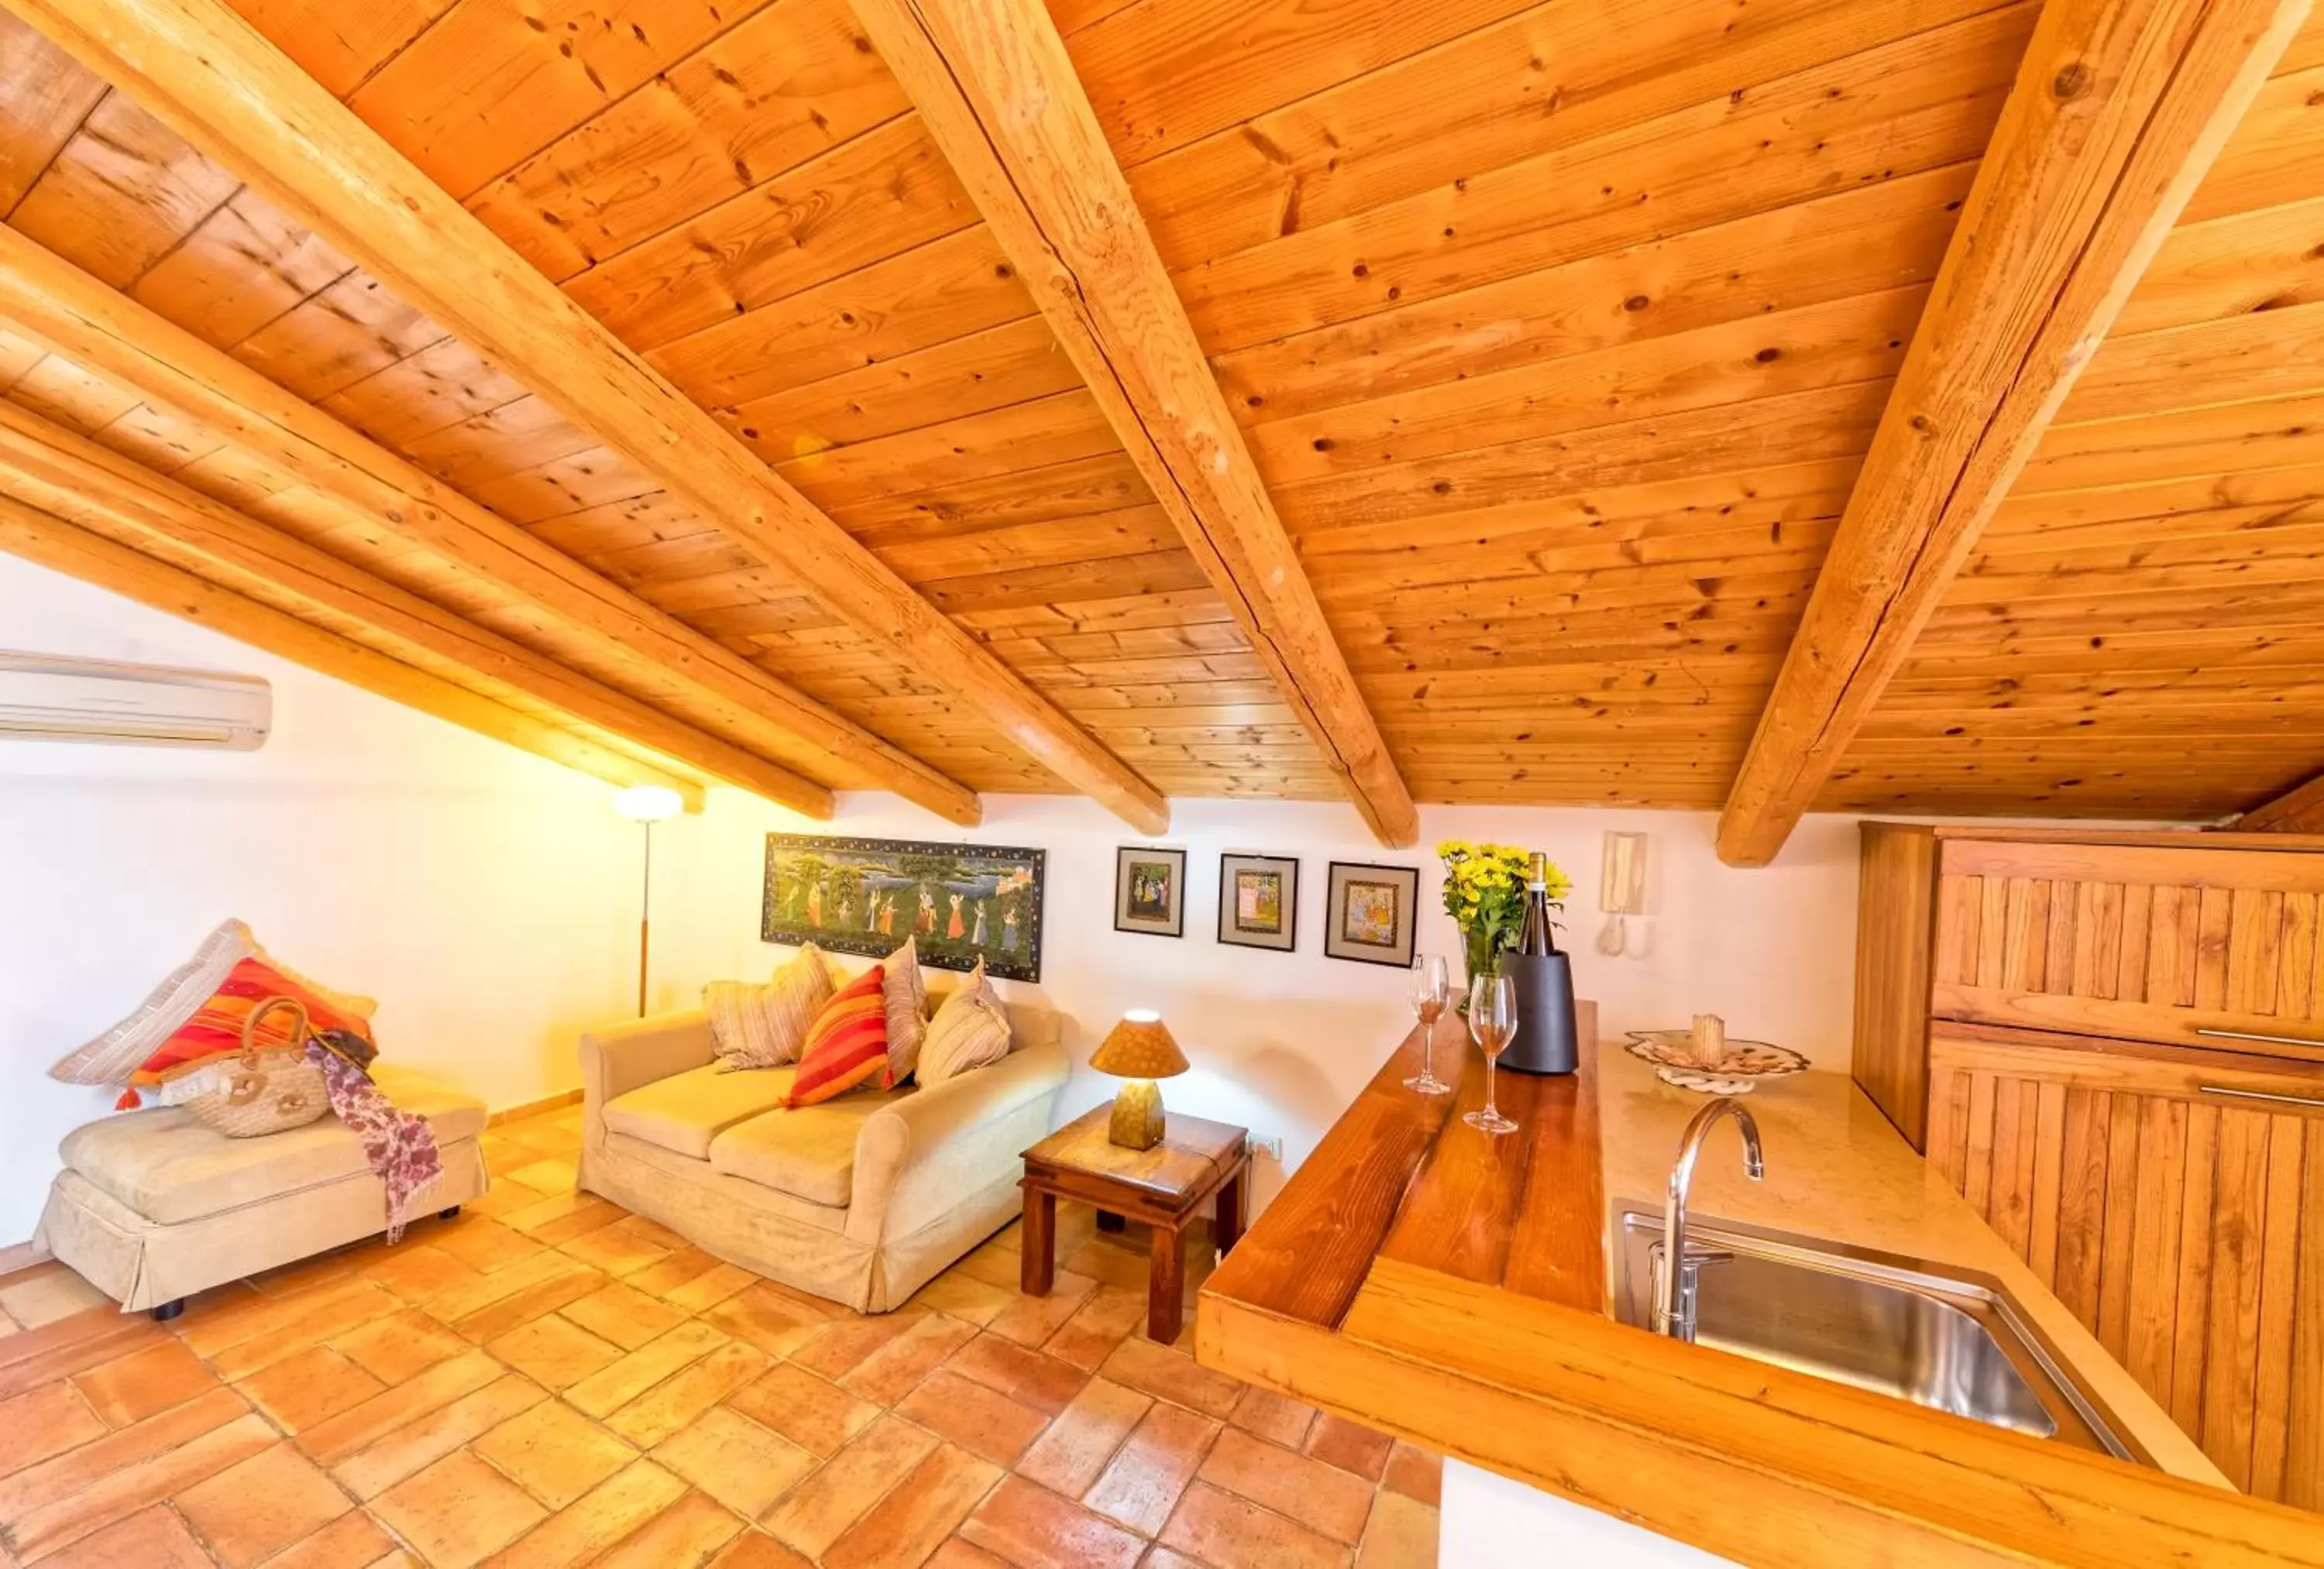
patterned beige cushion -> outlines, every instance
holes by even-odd
[[[759,1116],[723,1132],[710,1144],[709,1160],[713,1169],[821,1206],[844,1208],[850,1204],[858,1136],[865,1119],[905,1092],[849,1094],[824,1102]]]
[[[719,1072],[772,1068],[797,1061],[808,1031],[833,992],[829,968],[820,950],[810,943],[780,968],[767,985],[715,981],[704,988],[704,1005],[710,1017]]]
[[[931,1088],[962,1074],[999,1062],[1009,1055],[1011,1032],[1006,1011],[986,979],[982,961],[970,977],[939,1008],[927,1028],[918,1063],[918,1080],[923,1088]]]
[[[715,1136],[731,1127],[779,1106],[790,1089],[797,1070],[793,1067],[723,1073],[712,1064],[664,1078],[607,1101],[603,1114],[605,1127],[688,1158],[706,1161]]]
[[[910,939],[885,960],[884,993],[890,1082],[899,1082],[915,1069],[927,1026],[926,982],[917,959],[917,938]]]
[[[268,954],[244,922],[229,918],[210,933],[192,957],[168,976],[128,1017],[52,1066],[50,1076],[68,1083],[120,1086],[208,1002],[242,959],[259,959],[339,1012],[367,1020],[377,1007],[373,998],[336,992],[313,982]]]
[[[158,1107],[99,1119],[68,1134],[60,1152],[64,1165],[119,1203],[155,1224],[174,1225],[271,1199],[371,1170],[361,1140],[335,1116],[256,1139],[223,1138],[182,1107]],[[382,1062],[374,1071],[379,1087],[398,1107],[427,1117],[440,1146],[477,1135],[484,1131],[488,1114],[483,1101],[422,1076]]]

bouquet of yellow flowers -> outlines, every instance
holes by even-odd
[[[1500,951],[1516,947],[1521,935],[1530,852],[1513,847],[1448,840],[1435,847],[1445,870],[1443,890],[1443,906],[1462,931],[1467,973],[1471,978],[1492,968]],[[1547,896],[1553,907],[1562,909],[1562,900],[1571,892],[1571,881],[1554,863],[1547,863]]]

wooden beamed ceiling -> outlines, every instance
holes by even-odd
[[[1383,844],[1407,847],[1417,839],[1417,813],[1284,528],[1042,0],[853,0],[854,10],[1021,278],[1110,427],[1314,745]]]
[[[2047,0],[1804,614],[1721,818],[1718,850],[1730,863],[1758,866],[1773,858],[1908,656],[1919,633],[2233,129],[2239,123],[2309,9],[2303,0]]]
[[[103,65],[102,77],[19,26],[1,51],[0,257],[70,268],[41,290],[0,285],[0,382],[9,401],[599,690],[821,788],[897,787],[959,821],[976,791],[1093,788],[1149,823],[1163,794],[1373,798],[1366,773],[1421,800],[1725,804],[1917,340],[1948,320],[1928,302],[2043,13],[2032,0],[1368,0],[1318,9],[1290,0],[1052,0],[1047,10],[1088,113],[1060,188],[1039,190],[1040,128],[984,126],[1019,200],[1010,209],[878,18],[966,12],[885,0],[867,29],[844,0],[672,0],[650,7],[234,0],[295,72],[245,63],[223,105],[149,50],[197,37],[212,60],[235,40],[194,0],[5,0]],[[1827,809],[2212,816],[2278,796],[2324,762],[2324,30],[2311,19],[2283,50],[2015,473],[1875,684],[1788,803]],[[46,522],[39,548],[125,583],[119,551],[146,551],[164,598],[197,583],[617,753],[595,723],[105,518]],[[1062,277],[1154,284],[1102,246],[1139,222],[1176,301],[1106,291],[1077,317],[1046,292]],[[971,124],[1013,88],[954,71]],[[1228,481],[1187,484],[1185,454],[1225,454]],[[1079,211],[1111,168],[1134,206]],[[2052,0],[2106,24],[2154,6]],[[12,509],[0,540],[32,555],[36,531]],[[665,772],[728,776],[648,743]],[[583,335],[580,375],[549,338]],[[280,126],[314,136],[300,168]]]

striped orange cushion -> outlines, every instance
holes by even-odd
[[[883,966],[875,965],[830,999],[810,1027],[786,1107],[796,1108],[830,1099],[859,1085],[875,1080],[881,1089],[893,1087],[888,1061]]]
[[[261,1001],[272,996],[290,996],[305,1005],[313,1031],[345,1030],[370,1041],[370,1023],[360,1015],[336,1008],[322,994],[262,959],[248,956],[236,962],[217,991],[131,1075],[132,1087],[154,1087],[191,1070],[221,1055],[241,1051],[243,1025]],[[262,1051],[296,1051],[301,1043],[292,1040],[292,1014],[279,1009],[262,1020],[253,1043]]]

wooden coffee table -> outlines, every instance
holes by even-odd
[[[1110,1104],[1089,1112],[1023,1152],[1026,1170],[1021,1283],[1026,1295],[1046,1296],[1054,1283],[1056,1199],[1064,1197],[1143,1222],[1152,1228],[1148,1335],[1164,1344],[1176,1340],[1182,1327],[1184,1277],[1182,1233],[1208,1200],[1216,1197],[1216,1241],[1222,1257],[1240,1237],[1244,1227],[1250,1161],[1246,1128],[1167,1113],[1164,1140],[1148,1151],[1133,1151],[1109,1141]]]

